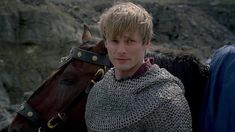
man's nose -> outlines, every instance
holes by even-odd
[[[126,53],[126,47],[124,43],[120,43],[117,49],[117,52],[122,54],[125,53]]]

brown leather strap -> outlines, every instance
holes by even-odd
[[[110,67],[110,62],[107,55],[100,55],[93,52],[84,50],[79,48],[73,48],[72,50],[71,48],[70,55],[71,57],[77,59],[90,63],[98,65],[102,65],[105,66]]]
[[[47,129],[45,122],[41,119],[39,114],[26,102],[22,104],[17,112],[19,114],[24,117],[30,121],[35,125],[43,127],[45,129]]]

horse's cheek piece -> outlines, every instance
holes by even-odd
[[[100,70],[99,68],[95,74],[95,76],[101,75],[100,78],[103,78],[105,72],[104,69],[100,68]]]
[[[93,79],[90,81],[94,84],[93,85],[98,81],[103,78],[105,72],[104,69],[101,68],[97,70],[97,73],[96,71],[94,78],[95,76],[95,80]]]

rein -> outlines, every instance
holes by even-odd
[[[104,67],[99,69],[96,72],[88,85],[88,87],[83,90],[79,95],[74,98],[72,102],[71,102],[62,110],[55,115],[57,116],[54,116],[46,123],[41,119],[40,114],[39,114],[27,103],[26,102],[22,105],[17,113],[24,117],[30,121],[34,124],[38,126],[39,126],[38,131],[39,132],[43,132],[50,131],[61,123],[65,122],[67,119],[67,113],[74,107],[75,107],[78,102],[89,93],[90,89],[92,88],[95,83],[102,79],[107,69],[107,67],[110,67],[110,63],[108,57],[105,55],[100,55],[96,53],[88,51],[78,48],[74,48],[70,50],[70,55],[65,59],[66,61],[63,65],[70,61],[72,58],[80,60],[85,62],[94,64],[99,65]]]

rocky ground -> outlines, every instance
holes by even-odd
[[[77,46],[81,43],[80,39],[84,22],[89,26],[96,39],[100,39],[97,24],[100,15],[104,10],[112,5],[114,1],[108,0],[93,1],[93,0],[2,0],[0,2],[0,130],[6,127],[14,115],[15,107],[29,96],[58,66],[60,62],[60,58],[67,55],[71,47]],[[135,0],[135,2],[143,6],[152,14],[154,25],[154,36],[152,40],[153,50],[165,53],[170,52],[182,52],[196,56],[205,64],[210,57],[214,50],[226,44],[231,44],[235,39],[235,6],[233,0],[199,0],[195,1],[189,0],[148,0],[144,1],[140,0]]]

